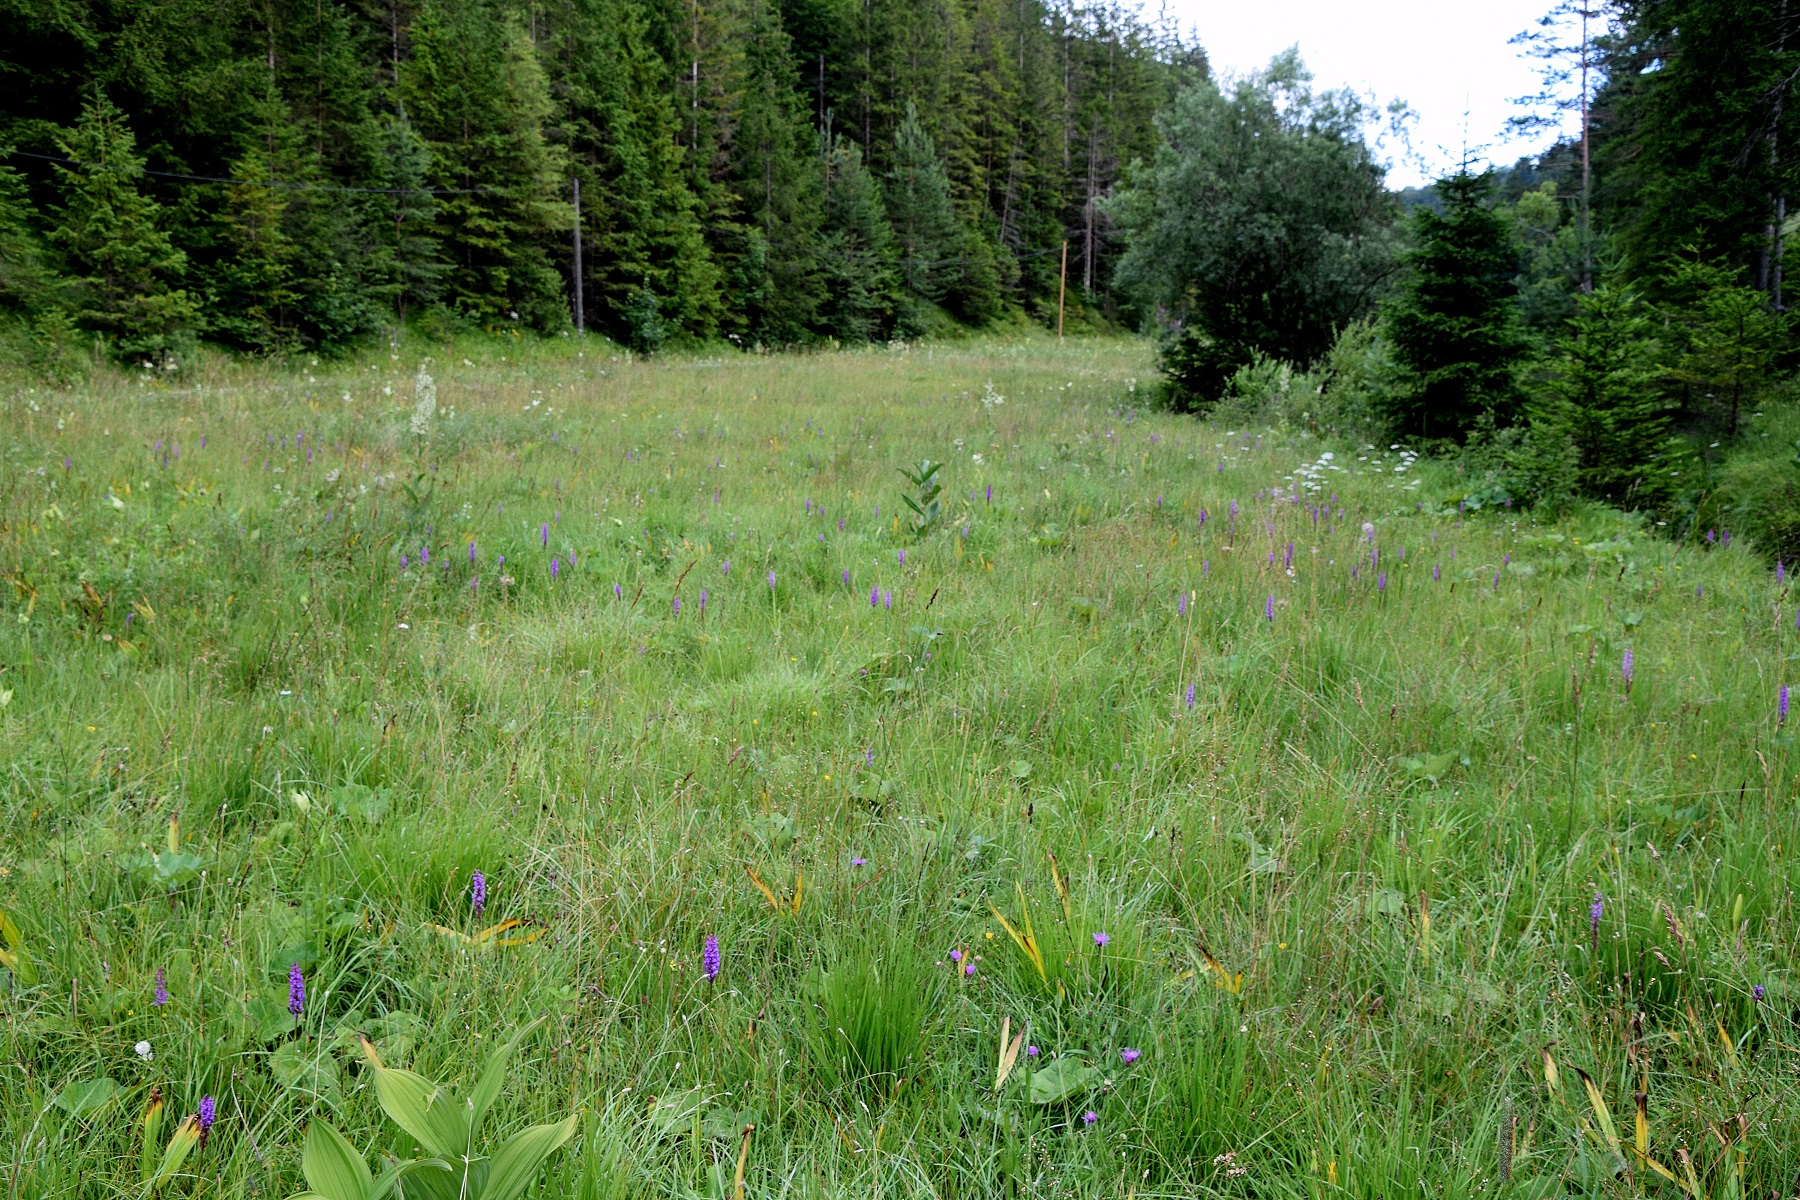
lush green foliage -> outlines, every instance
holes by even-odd
[[[579,1136],[543,1161],[543,1195],[805,1196],[1630,1195],[1660,1187],[1633,1150],[1634,1095],[1645,1093],[1647,1157],[1679,1174],[1685,1150],[1708,1196],[1785,1190],[1799,1167],[1794,914],[1797,752],[1778,710],[1796,647],[1794,594],[1743,543],[1657,537],[1644,519],[1578,505],[1558,524],[1482,505],[1449,463],[1272,428],[1137,413],[1147,346],[1075,340],[638,362],[550,344],[468,338],[335,363],[252,366],[203,357],[179,371],[102,372],[73,390],[22,380],[7,390],[0,607],[0,1071],[0,1176],[17,1196],[334,1194],[305,1167],[314,1140],[360,1187],[421,1149],[497,1154],[513,1131],[581,1114]],[[492,1105],[472,1143],[415,1121],[373,1062]],[[481,1082],[487,1052],[542,1016],[493,1085]],[[1377,343],[1366,326],[1329,361],[1346,382]],[[1800,431],[1772,408],[1745,429],[1772,448]],[[903,499],[936,484],[939,519],[917,532]],[[1263,365],[1241,387],[1281,392],[1283,375]],[[406,1196],[444,1172],[411,1167]]]
[[[585,325],[640,350],[724,336],[747,345],[883,339],[1017,315],[1056,320],[1063,243],[1070,240],[1071,320],[1117,316],[1110,279],[1117,249],[1099,202],[1127,163],[1154,148],[1153,116],[1183,79],[1204,75],[1204,60],[1170,31],[1117,6],[1073,7],[995,0],[952,6],[710,0],[692,5],[623,0],[444,0],[371,6],[350,0],[199,3],[188,0],[76,1],[65,5],[0,5],[0,146],[11,150],[0,252],[0,335],[28,328],[47,308],[126,357],[164,356],[201,338],[261,353],[346,345],[402,320],[425,318],[434,331],[527,328],[553,335],[571,326],[573,179],[581,181]]]
[[[1159,124],[1165,140],[1152,161],[1110,202],[1129,239],[1118,277],[1145,310],[1180,328],[1164,358],[1175,403],[1188,408],[1215,400],[1225,379],[1257,353],[1307,364],[1324,354],[1341,326],[1366,313],[1394,264],[1388,230],[1396,210],[1364,135],[1368,115],[1353,94],[1313,94],[1298,58],[1291,51],[1227,92],[1207,81],[1185,90]]]

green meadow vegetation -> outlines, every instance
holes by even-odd
[[[791,354],[636,359],[599,341],[405,343],[347,358],[98,369],[76,385],[8,382],[0,505],[0,1188],[6,1198],[81,1197],[973,1197],[1785,1196],[1800,1166],[1793,876],[1800,790],[1785,691],[1800,632],[1786,573],[1745,543],[1578,501],[1552,520],[1496,503],[1454,463],[1276,420],[1205,423],[1147,405],[1155,367],[1145,341],[1032,337]]]

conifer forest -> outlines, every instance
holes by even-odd
[[[1800,0],[1557,0],[1506,46],[1457,40],[1474,6],[1438,5],[1433,41],[1475,80],[1478,51],[1528,65],[1504,145],[1432,154],[1407,103],[1315,75],[1298,47],[1228,70],[1199,9],[1066,0],[0,0],[0,1200],[1178,1200],[1780,1200],[1800,1192],[1800,713],[1800,339],[1787,260],[1800,261]],[[1362,21],[1393,24],[1391,0],[1341,0]]]

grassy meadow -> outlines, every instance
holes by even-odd
[[[1800,599],[1744,541],[1674,543],[1643,519],[1591,508],[1553,523],[1465,507],[1448,466],[1289,428],[1212,426],[1148,410],[1149,348],[1138,341],[1020,339],[826,354],[633,361],[593,345],[407,347],[342,361],[115,372],[71,390],[8,381],[0,507],[0,1189],[14,1197],[362,1197],[362,1183],[302,1178],[309,1124],[330,1122],[373,1172],[438,1151],[385,1102],[410,1075],[494,1102],[466,1152],[480,1161],[519,1128],[579,1117],[566,1141],[537,1157],[410,1171],[394,1195],[437,1197],[1375,1197],[1790,1194],[1800,1163],[1800,1038],[1793,888],[1800,764],[1782,721]],[[522,1030],[496,1096],[482,1065]]]

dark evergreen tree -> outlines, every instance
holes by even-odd
[[[363,200],[364,219],[370,231],[372,252],[368,270],[372,291],[386,299],[398,321],[440,300],[446,267],[435,231],[436,205],[430,186],[431,151],[401,110],[380,120],[377,149],[370,180],[376,190]]]
[[[178,284],[186,268],[186,258],[159,226],[161,207],[139,190],[139,173],[145,165],[123,113],[104,95],[96,95],[84,108],[76,130],[57,141],[63,155],[81,166],[56,168],[65,197],[51,239],[65,253],[77,291],[75,319],[111,338],[118,351],[127,356],[167,354],[190,338],[197,314],[194,300]]]
[[[886,339],[891,332],[899,298],[899,278],[895,268],[894,242],[877,182],[863,163],[860,147],[839,134],[822,140],[824,212],[819,258],[826,297],[819,316],[822,331],[845,343]]]
[[[968,238],[954,206],[950,182],[932,141],[919,122],[916,106],[909,104],[895,139],[884,195],[898,253],[900,273],[907,294],[915,300],[931,304],[940,304],[961,273],[959,261]]]
[[[1389,416],[1400,430],[1415,437],[1463,439],[1486,413],[1502,427],[1517,417],[1520,395],[1516,377],[1525,348],[1517,320],[1516,280],[1519,257],[1509,220],[1492,204],[1493,176],[1464,169],[1436,184],[1444,206],[1442,215],[1423,205],[1412,212],[1415,247],[1406,258],[1411,273],[1386,313],[1385,324],[1395,359],[1405,375],[1402,389],[1389,399]]]
[[[1633,292],[1602,285],[1579,298],[1542,389],[1529,406],[1533,426],[1569,442],[1576,449],[1576,486],[1586,495],[1618,504],[1651,505],[1666,494],[1668,480],[1653,473],[1658,454],[1666,448],[1672,408],[1665,389],[1653,319]]]

